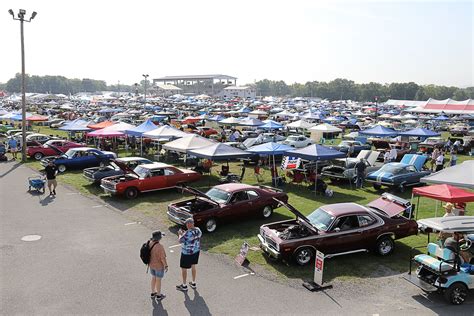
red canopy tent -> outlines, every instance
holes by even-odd
[[[39,121],[47,121],[48,119],[48,117],[46,116],[44,116],[36,114],[37,115],[32,115],[28,117],[25,118],[27,119],[25,120],[34,122]]]
[[[451,185],[445,184],[441,184],[437,185],[433,185],[424,187],[417,187],[412,190],[412,197],[415,195],[427,197],[437,200],[446,202],[455,203],[461,203],[474,202],[474,193]],[[418,200],[418,206],[419,204],[419,198]],[[437,207],[436,212],[437,214]]]
[[[88,127],[95,130],[102,129],[110,126],[115,124],[114,122],[108,121],[104,121],[99,123],[86,126]]]

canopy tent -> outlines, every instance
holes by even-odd
[[[262,144],[254,146],[253,146],[247,149],[248,152],[250,152],[261,155],[281,155],[287,151],[289,151],[293,149],[293,147],[286,145],[278,143],[273,142],[270,142]]]
[[[120,123],[115,124],[99,130],[96,130],[87,134],[88,137],[116,137],[123,136],[125,135],[124,131],[127,130],[134,128],[135,126],[132,125],[124,122],[120,122]]]
[[[312,145],[298,149],[286,151],[287,155],[313,161],[318,161],[329,160],[337,158],[345,158],[346,154],[337,150],[332,149],[318,144],[314,144]]]
[[[215,144],[201,148],[196,149],[188,151],[188,154],[201,158],[212,160],[229,160],[234,159],[245,158],[251,156],[252,154],[248,152],[242,150],[222,143],[215,143]]]
[[[73,132],[80,132],[89,131],[92,129],[88,127],[87,126],[91,123],[89,122],[81,119],[77,119],[77,120],[72,121],[60,127],[59,130]]]
[[[27,121],[36,122],[43,121],[47,121],[48,119],[48,117],[46,116],[44,116],[36,114],[34,115],[32,115],[26,118]]]
[[[266,120],[261,123],[265,123],[257,128],[263,129],[267,129],[271,130],[275,129],[279,129],[283,128],[283,125],[279,123],[272,120]]]
[[[209,139],[203,137],[196,134],[188,134],[188,136],[183,137],[167,143],[163,145],[163,149],[179,152],[185,153],[191,150],[206,147],[215,144],[215,142]]]
[[[113,125],[116,123],[109,121],[104,121],[99,123],[93,124],[91,124],[86,127],[88,127],[95,130],[102,129]]]
[[[400,132],[399,135],[404,136],[421,137],[425,137],[425,138],[429,137],[433,137],[440,136],[440,133],[435,132],[427,129],[421,128],[416,128],[411,130],[403,132]]]
[[[138,137],[141,137],[143,133],[148,132],[154,130],[158,128],[158,126],[154,124],[151,120],[148,120],[146,121],[140,125],[134,128],[125,130],[125,134]]]
[[[438,116],[432,119],[435,120],[440,121],[444,121],[449,120],[449,117],[448,117],[444,115],[439,115],[441,116]]]
[[[218,122],[219,124],[226,125],[238,125],[240,123],[241,119],[233,117],[229,117],[229,118],[224,119]]]
[[[423,178],[422,177],[420,181],[424,183],[435,184],[448,184],[453,185],[459,187],[463,187],[467,188],[474,189],[474,160],[469,160],[457,165],[447,168]]]
[[[322,114],[318,113],[309,112],[303,115],[300,115],[300,118],[306,119],[317,120],[324,120],[325,118]]]
[[[323,123],[316,126],[311,127],[309,130],[312,131],[317,131],[325,133],[337,133],[342,132],[342,129],[327,123]]]
[[[168,125],[164,125],[148,132],[143,133],[142,136],[145,137],[155,139],[166,138],[164,139],[173,138],[178,138],[187,136],[189,134],[182,131],[174,127],[172,127]]]
[[[315,125],[315,124],[307,122],[303,120],[300,120],[293,122],[287,125],[288,128],[293,128],[308,129]]]
[[[359,134],[368,135],[366,136],[386,137],[397,136],[398,132],[392,129],[378,125],[372,128],[360,131]]]
[[[22,114],[14,114],[9,117],[10,120],[18,121],[21,121],[22,119]],[[29,113],[26,113],[25,118],[27,119],[31,116],[33,115]]]
[[[264,124],[261,120],[254,118],[247,118],[240,120],[241,121],[237,124],[240,126],[249,126],[251,127],[260,126]]]

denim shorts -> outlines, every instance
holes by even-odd
[[[155,277],[160,278],[160,279],[164,277],[164,269],[156,270],[150,268],[150,274]]]

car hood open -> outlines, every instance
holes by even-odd
[[[186,192],[196,196],[198,196],[205,199],[211,203],[216,205],[217,206],[221,205],[204,193],[196,189],[190,187],[184,186],[177,186],[177,188],[182,190],[182,192]]]
[[[308,218],[291,205],[288,203],[282,201],[275,198],[272,199],[276,201],[281,205],[284,206],[290,211],[294,214],[300,219],[307,223],[314,231],[318,232],[318,229],[312,225]]]
[[[137,176],[138,178],[140,177],[134,170],[130,168],[124,163],[114,159],[114,160],[110,161],[112,162],[116,165],[126,174],[133,174]]]

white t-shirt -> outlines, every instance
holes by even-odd
[[[443,165],[444,161],[444,157],[445,156],[441,155],[437,157],[436,160],[436,165]]]

